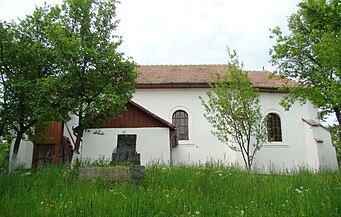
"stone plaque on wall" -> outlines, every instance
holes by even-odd
[[[140,163],[140,156],[136,151],[136,147],[137,135],[135,134],[125,134],[123,135],[118,135],[117,142],[117,153],[113,156],[115,156],[115,159],[112,160],[115,160],[117,162],[126,162],[128,161],[134,163],[135,165],[139,165]]]

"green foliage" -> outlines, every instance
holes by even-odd
[[[117,27],[115,0],[102,0],[104,1],[90,0],[83,1],[75,0],[66,0],[60,8],[57,8],[50,14],[50,18],[53,22],[48,31],[48,35],[50,42],[54,48],[54,54],[58,60],[58,64],[62,73],[59,77],[59,85],[58,89],[61,95],[57,97],[59,106],[68,110],[79,117],[79,124],[76,131],[77,137],[75,150],[78,150],[79,145],[84,129],[97,126],[104,121],[114,117],[125,108],[127,101],[132,97],[136,76],[134,70],[136,66],[134,62],[129,58],[125,58],[123,53],[119,53],[116,49],[121,43],[121,38],[113,34]]]
[[[32,135],[34,131],[34,126],[47,120],[56,119],[62,119],[61,114],[53,102],[54,91],[52,93],[45,83],[48,78],[50,81],[49,85],[53,86],[55,82],[53,78],[58,72],[55,65],[53,55],[53,48],[49,43],[46,37],[45,30],[50,24],[49,20],[45,19],[51,8],[45,7],[43,8],[38,8],[30,15],[24,19],[17,22],[0,22],[0,112],[1,116],[0,120],[1,136],[13,133],[15,134],[15,139],[13,153],[13,161],[15,162],[21,139],[26,135]]]
[[[109,157],[101,156],[94,160],[92,159],[82,159],[81,163],[80,161],[80,166],[83,167],[108,167],[112,166],[111,163],[111,158]]]
[[[242,71],[242,64],[239,62],[235,52],[228,51],[231,59],[226,74],[222,75],[218,74],[219,73],[213,75],[215,80],[213,84],[211,84],[211,91],[207,93],[208,99],[207,103],[202,97],[201,101],[205,108],[205,117],[212,125],[214,129],[213,134],[222,142],[227,144],[232,150],[241,152],[247,169],[251,169],[252,164],[255,153],[260,149],[267,139],[267,130],[260,110],[259,95],[252,86],[247,72]]]
[[[50,102],[51,93],[41,87],[40,83],[44,83],[47,77],[55,75],[55,69],[51,58],[52,50],[47,44],[44,29],[50,24],[42,18],[46,15],[48,8],[37,8],[32,15],[28,16],[23,20],[21,20],[18,24],[14,22],[10,23],[5,22],[1,23],[0,59],[1,85],[2,89],[1,96],[1,119],[3,124],[11,129],[18,131],[22,128],[31,125],[34,123],[52,116],[54,110],[53,106]]]
[[[16,137],[13,156],[17,155],[21,139],[26,135],[32,135],[36,125],[40,126],[50,120],[67,120],[69,111],[79,117],[79,125],[76,129],[77,139],[75,148],[77,153],[84,129],[91,126],[97,126],[104,121],[114,117],[125,108],[127,101],[132,97],[136,76],[134,71],[136,64],[129,58],[125,58],[124,54],[116,51],[117,47],[121,44],[121,38],[113,34],[117,26],[115,0],[65,0],[61,6],[38,8],[29,16],[17,23],[0,22],[0,115],[0,136],[6,133],[16,131]]]
[[[290,35],[284,35],[278,27],[272,30],[273,36],[277,39],[276,43],[270,51],[272,64],[278,67],[277,73],[279,74],[298,81],[299,86],[290,89],[289,95],[283,98],[281,105],[288,110],[294,102],[298,100],[305,103],[308,99],[320,109],[319,118],[324,119],[328,114],[335,113],[339,129],[334,132],[333,136],[334,142],[341,143],[341,61],[341,5],[339,0],[305,0],[299,5],[300,9],[296,13],[292,14],[288,20],[288,26],[290,31]],[[337,149],[339,153],[341,149]],[[338,135],[334,134],[337,131]]]
[[[8,167],[8,163],[10,148],[10,138],[7,137],[9,136],[5,136],[5,138],[1,138],[0,136],[0,173],[2,169],[6,171]]]
[[[290,175],[280,175],[272,174],[264,175],[248,173],[232,168],[208,166],[194,167],[166,167],[155,165],[147,168],[144,181],[141,185],[129,184],[115,184],[98,180],[94,181],[78,181],[77,173],[67,168],[57,168],[49,167],[29,172],[23,171],[13,173],[9,175],[5,173],[0,173],[0,216],[6,217],[27,216],[175,216],[295,216],[340,216],[341,208],[341,175],[336,173],[326,172],[314,174],[306,172],[300,172]]]
[[[321,118],[330,113],[335,112],[340,126],[341,120],[339,117],[341,106],[341,65],[340,61],[341,57],[341,5],[339,0],[305,0],[299,4],[300,9],[289,17],[288,24],[290,35],[284,35],[278,26],[272,30],[272,37],[276,37],[276,43],[270,51],[271,57],[271,63],[278,68],[277,73],[284,76],[298,81],[299,86],[290,89],[290,94],[282,100],[282,104],[287,110],[297,100],[304,102],[308,99],[321,109]]]

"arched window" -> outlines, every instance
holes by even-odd
[[[188,115],[185,111],[181,110],[178,110],[174,112],[172,116],[172,124],[176,126],[177,130],[178,139],[181,140],[189,140],[188,129]]]
[[[268,136],[268,140],[271,142],[273,141],[277,142],[281,142],[282,140],[281,123],[280,117],[277,114],[273,113],[269,113],[267,117]]]

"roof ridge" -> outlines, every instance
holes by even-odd
[[[259,72],[272,73],[274,73],[268,70],[244,70],[242,71],[254,72],[258,73]]]
[[[138,66],[225,66],[225,65],[227,66],[228,64],[140,64],[142,65],[138,64]]]
[[[170,66],[168,67],[185,66],[228,66],[228,64],[145,64],[143,65],[138,65],[138,67],[145,67],[143,66],[149,67],[147,66],[153,67],[153,66],[157,67]],[[254,72],[263,72],[272,73],[271,71],[267,70],[259,70],[247,69],[243,69],[243,71]]]

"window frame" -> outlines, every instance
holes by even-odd
[[[267,121],[266,119],[267,127],[267,132],[268,142],[273,143],[282,143],[283,141],[283,134],[282,121],[280,115],[274,112],[270,112],[266,114]]]
[[[177,129],[178,140],[183,141],[188,141],[190,140],[189,123],[189,116],[188,112],[183,109],[177,109],[173,112],[172,113],[172,123]],[[176,123],[180,121],[180,126]],[[184,123],[181,124],[181,121],[182,122]]]

